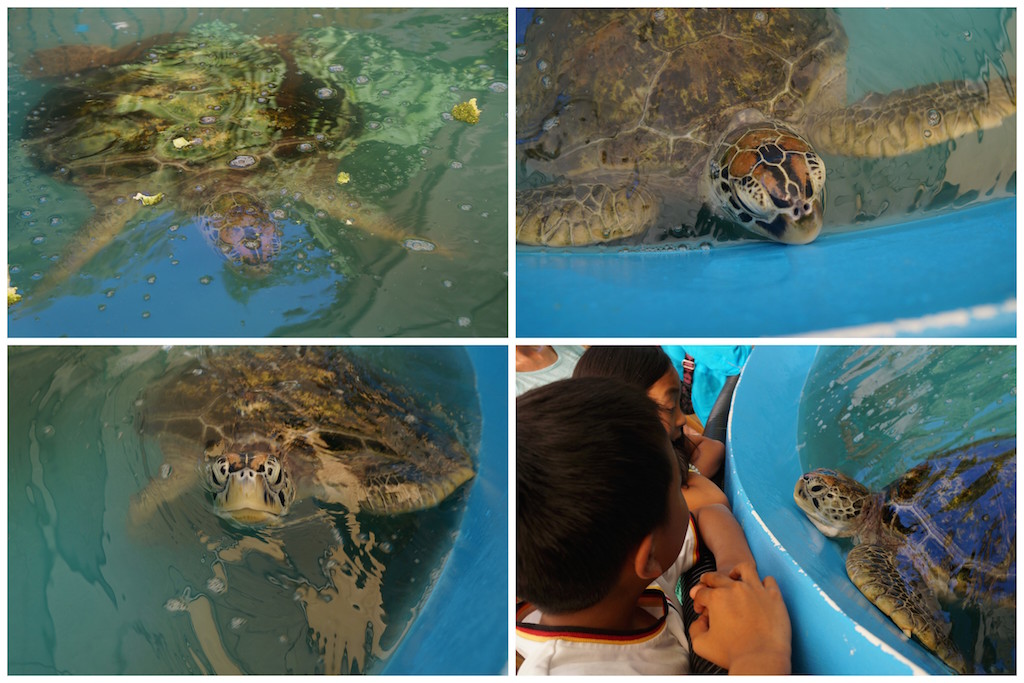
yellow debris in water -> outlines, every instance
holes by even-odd
[[[337,183],[340,185],[346,184],[351,181],[350,174],[343,171],[338,173],[337,179]]]
[[[17,288],[10,285],[10,274],[8,277],[8,286],[7,290],[8,306],[10,306],[18,302],[22,298],[20,294],[17,293]]]
[[[475,97],[466,102],[458,104],[453,107],[451,113],[456,120],[462,121],[472,125],[478,123],[481,111],[477,106]]]
[[[159,203],[163,199],[164,195],[163,193],[158,193],[155,195],[145,195],[141,193],[136,193],[132,198],[141,202],[143,206],[151,206]]]
[[[182,137],[177,137],[172,142],[175,148],[180,149],[186,148],[192,145],[192,142]]]

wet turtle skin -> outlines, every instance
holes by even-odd
[[[76,71],[73,63],[61,63],[70,73],[46,73],[59,78],[25,122],[20,149],[39,170],[81,189],[96,208],[93,216],[76,234],[40,287],[43,291],[74,274],[141,212],[174,210],[199,223],[199,229],[219,254],[244,269],[265,270],[280,252],[280,205],[309,206],[310,221],[327,220],[398,243],[416,236],[414,230],[397,225],[374,204],[406,184],[425,164],[421,150],[446,122],[443,115],[468,92],[484,88],[494,79],[494,67],[453,66],[393,47],[376,35],[335,26],[260,38],[220,21],[197,25],[186,34],[153,39],[147,49],[125,48],[126,62],[120,62],[115,52],[105,66]],[[339,184],[339,171],[347,158],[387,160],[385,173],[352,176],[351,183]],[[137,194],[165,197],[151,209],[130,198]],[[64,51],[61,56],[69,60],[78,53]],[[86,53],[77,60],[93,65]]]
[[[855,545],[845,560],[849,577],[865,596],[891,618],[909,636],[914,636],[955,671],[965,673],[969,666],[949,635],[949,618],[940,610],[939,599],[959,602],[967,606],[988,605],[1015,612],[1016,572],[1016,442],[1014,438],[994,439],[936,456],[914,467],[879,492],[873,492],[855,480],[831,469],[818,469],[801,476],[794,489],[794,499],[816,527],[828,536],[852,537]]]
[[[538,10],[517,56],[516,139],[520,178],[517,190],[516,237],[521,244],[569,246],[640,240],[653,225],[669,231],[695,223],[701,207],[756,234],[784,243],[803,244],[816,238],[822,226],[826,170],[818,152],[870,158],[901,155],[1000,124],[1015,111],[1014,79],[984,83],[939,83],[881,95],[874,92],[854,104],[846,103],[846,36],[834,12],[818,9],[643,9],[624,10]]]
[[[475,476],[475,460],[445,424],[442,406],[420,407],[402,388],[384,384],[341,349],[276,347],[216,350],[148,391],[142,402],[144,432],[157,440],[173,475],[168,479],[154,479],[134,503],[136,516],[156,505],[170,503],[186,488],[206,486],[212,496],[211,504],[219,514],[240,523],[271,522],[287,515],[294,499],[312,497],[325,502],[344,505],[348,510],[386,515],[404,513],[435,506]],[[228,501],[239,496],[248,497],[248,502]]]

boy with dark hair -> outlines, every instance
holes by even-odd
[[[688,672],[689,648],[674,587],[680,575],[697,561],[699,520],[689,513],[681,491],[681,473],[655,403],[639,388],[611,378],[581,378],[556,382],[527,392],[517,399],[517,524],[516,593],[523,600],[517,608],[517,653],[523,658],[519,673],[562,674],[675,674]],[[726,581],[730,569],[741,563],[757,576],[742,531],[732,518],[732,526],[703,541],[715,555]],[[749,674],[761,642],[753,642],[748,650],[717,647],[714,608],[724,609],[729,600],[702,598],[703,618],[702,646],[741,661]],[[776,591],[761,613],[777,615],[781,600]],[[755,623],[752,628],[788,632],[788,616],[785,625]],[[773,656],[763,673],[784,673]],[[765,641],[779,651],[777,634]],[[715,661],[726,669],[734,662]]]

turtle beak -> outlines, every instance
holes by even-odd
[[[777,239],[784,243],[797,245],[810,243],[815,240],[820,233],[823,225],[823,214],[821,201],[818,197],[811,202],[808,210],[799,215],[784,215],[785,227]]]
[[[219,515],[243,525],[262,524],[277,521],[285,510],[274,497],[268,495],[264,476],[247,467],[231,473],[223,491],[216,496],[217,503],[216,508]]]

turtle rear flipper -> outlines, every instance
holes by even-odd
[[[819,151],[854,157],[893,157],[914,152],[955,139],[967,134],[1001,126],[1004,119],[1016,113],[1015,77],[988,81],[953,81],[926,85],[884,94],[871,93],[852,105],[820,115],[812,121],[809,132],[812,141]]]
[[[958,673],[965,673],[965,662],[959,650],[949,637],[950,623],[941,610],[937,600],[918,573],[908,562],[899,562],[893,552],[879,545],[862,544],[853,548],[847,556],[846,567],[850,579],[869,600],[890,618],[909,637],[914,637]]]
[[[552,246],[582,246],[616,241],[643,234],[653,222],[658,204],[649,192],[638,186],[630,186],[616,189],[604,184],[577,184],[566,190],[561,187],[549,186],[516,191],[516,241],[525,244]]]
[[[120,65],[134,61],[156,46],[175,41],[183,35],[179,33],[164,33],[114,49],[103,45],[63,45],[43,50],[34,51],[22,67],[23,72],[30,78],[53,78],[70,75],[95,68]]]

